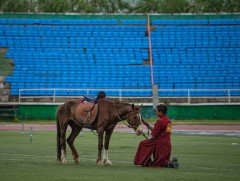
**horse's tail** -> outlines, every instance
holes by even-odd
[[[57,160],[59,160],[60,162],[61,158],[61,150],[60,141],[61,133],[60,128],[59,117],[58,116],[59,112],[57,110],[56,121],[57,135]]]

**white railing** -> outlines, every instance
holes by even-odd
[[[49,89],[19,89],[19,103],[23,99],[30,98],[34,99],[35,98],[51,98],[54,103],[57,98],[82,98],[82,96],[86,94],[93,95],[97,95],[97,91],[105,91],[108,97],[114,97],[120,100],[124,98],[145,99],[152,99],[152,89],[53,89],[47,88]],[[174,99],[172,98],[186,99],[189,104],[191,103],[191,99],[196,98],[202,99],[203,98],[223,98],[227,99],[227,102],[231,103],[233,98],[240,99],[240,89],[158,89],[159,94],[159,98],[165,98]],[[58,91],[62,91],[73,92],[78,95],[59,95]],[[38,95],[39,93],[43,92],[44,90],[46,95]],[[133,96],[129,95],[131,92],[135,92]],[[240,100],[236,101],[240,103]],[[125,94],[128,93],[128,96]],[[28,93],[31,92],[31,94]],[[35,90],[35,95],[34,93]]]

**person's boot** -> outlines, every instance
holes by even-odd
[[[175,157],[174,156],[173,160],[168,162],[167,167],[171,168],[175,168],[178,169],[179,167],[179,163],[177,158]]]

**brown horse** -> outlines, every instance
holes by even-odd
[[[86,119],[80,116],[84,112],[82,111],[84,103],[80,101],[69,101],[58,107],[57,114],[57,159],[63,164],[67,163],[66,156],[66,131],[69,124],[72,130],[70,135],[67,139],[67,143],[69,144],[75,163],[79,164],[79,156],[74,146],[74,142],[75,138],[79,135],[80,131],[85,127],[95,129],[98,135],[98,156],[96,162],[97,165],[112,165],[108,158],[108,152],[110,139],[114,129],[118,122],[125,120],[127,120],[128,124],[132,127],[137,135],[143,134],[142,127],[141,129],[142,120],[140,112],[141,106],[134,106],[136,105],[118,101],[112,101],[105,98],[99,101],[99,102],[93,106],[98,108],[97,109],[96,117],[95,117],[91,124],[86,125]],[[103,161],[102,156],[103,143],[104,131],[105,135],[104,147],[105,153]],[[90,111],[87,118],[91,118],[90,115]]]

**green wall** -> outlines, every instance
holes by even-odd
[[[180,120],[240,120],[240,105],[196,105],[198,106],[192,105],[172,105],[168,106],[168,115],[171,119]],[[40,119],[55,120],[56,112],[58,106],[56,105],[18,105],[17,115],[17,119],[22,120],[29,120]],[[152,106],[144,106],[142,110],[142,114],[145,119],[153,118],[155,117],[154,112]]]
[[[171,15],[164,14],[160,15],[152,15],[150,16],[152,20],[155,19],[173,20],[189,20],[206,19],[236,19],[240,18],[240,14],[195,14],[197,15],[192,14],[176,15]]]
[[[168,106],[168,115],[171,119],[180,120],[239,120],[240,118],[240,105],[170,105],[172,106]],[[150,105],[149,107],[144,107],[143,111],[143,115],[146,119],[147,118],[153,117],[154,114],[153,109]]]
[[[236,120],[240,119],[240,106],[238,105],[204,105],[206,106],[200,105],[202,106],[171,106],[169,109],[169,117],[171,117],[173,119],[179,120],[183,120],[186,118],[189,120],[197,119],[202,120],[207,120],[205,119],[212,120]]]
[[[49,19],[53,20],[62,19],[119,19],[117,20],[126,19],[147,19],[147,15],[142,14],[136,15],[104,15],[84,14],[86,15],[78,14],[31,14],[27,14],[21,13],[23,14],[7,13],[2,13],[4,14],[0,14],[0,18],[10,18],[39,19]],[[150,20],[157,19],[167,19],[171,20],[188,19],[194,20],[195,19],[226,19],[230,18],[232,19],[236,19],[240,18],[240,14],[183,14],[185,15],[174,14],[168,15],[170,14],[153,14],[155,15],[150,15]]]
[[[91,14],[87,15],[76,14],[74,15],[56,14],[13,14],[3,13],[5,14],[0,14],[0,18],[10,18],[19,19],[17,18],[24,19],[48,19],[52,20],[63,19],[67,20],[69,19],[73,20],[82,19],[112,19],[116,20],[116,19],[120,20],[123,19],[145,19],[148,17],[145,15],[95,15]]]
[[[56,111],[58,106],[54,105],[20,105],[18,106],[17,115],[17,119],[22,120],[32,120],[36,119],[43,120],[54,120],[56,116]]]

